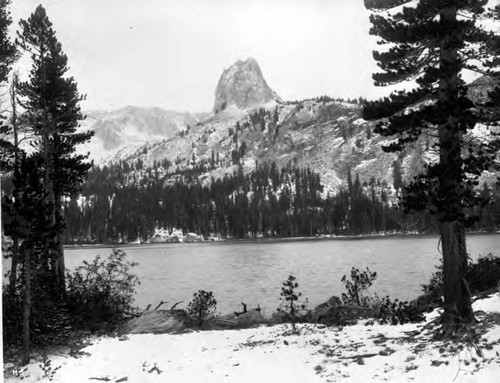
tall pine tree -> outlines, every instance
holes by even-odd
[[[10,0],[0,0],[0,86],[3,86],[7,84],[12,65],[15,60],[17,55],[17,51],[15,46],[9,37],[9,28],[12,22],[9,10]],[[0,171],[12,170],[14,153],[15,152],[14,145],[9,138],[12,134],[12,127],[4,122],[5,116],[0,116]],[[1,99],[0,103],[4,104],[6,100]],[[4,110],[3,106],[1,109]]]
[[[418,141],[423,134],[434,138],[434,146],[438,154],[438,160],[426,166],[425,171],[408,188],[404,203],[408,209],[429,210],[436,215],[439,221],[443,259],[445,307],[443,317],[443,327],[445,334],[453,333],[463,325],[473,321],[470,293],[465,278],[467,263],[465,228],[469,221],[468,208],[476,202],[474,190],[479,174],[493,164],[496,143],[483,144],[466,137],[468,133],[481,120],[482,115],[467,94],[467,86],[462,76],[464,70],[485,69],[484,65],[470,62],[471,58],[479,60],[478,47],[486,47],[495,37],[477,27],[477,18],[485,13],[486,0],[421,0],[417,2],[408,0],[365,0],[365,6],[374,12],[370,18],[372,25],[370,33],[379,37],[379,44],[386,48],[373,54],[382,72],[372,75],[376,85],[385,86],[411,81],[414,85],[411,90],[394,92],[388,97],[365,105],[364,118],[378,121],[375,131],[384,136],[395,137],[394,141],[383,149],[390,152],[396,152]]]
[[[19,156],[17,131],[16,127],[15,108],[15,102],[16,83],[15,78],[9,92],[9,96],[12,103],[13,113],[10,123],[6,120],[6,116],[0,115],[0,173],[14,171],[14,174],[18,168],[18,160]],[[0,0],[0,87],[7,85],[12,65],[17,57],[17,50],[14,44],[9,37],[9,28],[12,22],[9,10],[10,0]],[[13,243],[11,251],[12,261],[12,269],[10,277],[11,287],[15,282],[17,274],[18,246],[17,238],[13,237]],[[0,98],[0,105],[2,110],[6,109],[4,106],[8,101]]]
[[[43,173],[43,191],[50,216],[47,220],[49,223],[48,232],[56,233],[51,240],[51,244],[48,250],[51,255],[51,267],[55,284],[60,293],[64,293],[65,287],[63,242],[64,219],[62,199],[75,193],[92,165],[86,161],[87,156],[75,154],[76,146],[89,141],[93,132],[77,132],[79,121],[83,119],[79,104],[85,98],[79,94],[75,80],[68,76],[67,56],[63,53],[61,43],[57,40],[53,27],[44,9],[40,4],[29,19],[20,21],[21,30],[18,34],[18,44],[23,51],[31,56],[32,66],[28,81],[20,84],[19,94],[22,107],[25,111],[23,117],[24,121],[31,129],[36,139],[36,146],[42,159],[41,169]]]

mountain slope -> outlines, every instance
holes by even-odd
[[[349,170],[353,175],[358,173],[361,181],[369,181],[371,177],[392,184],[393,180],[392,173],[393,162],[397,159],[396,155],[383,152],[381,148],[386,139],[371,133],[372,125],[361,118],[362,107],[357,104],[324,99],[289,103],[272,104],[247,111],[237,110],[225,111],[197,124],[180,134],[157,143],[143,145],[133,153],[123,153],[115,158],[115,161],[134,162],[140,160],[147,169],[166,160],[172,166],[163,170],[176,175],[198,167],[201,181],[209,183],[212,176],[216,179],[235,172],[240,164],[246,174],[256,168],[257,164],[265,162],[275,162],[280,168],[292,164],[299,167],[308,167],[321,175],[326,191],[336,191],[345,180]],[[422,148],[417,145],[401,156],[403,176],[410,179],[422,164]]]
[[[424,164],[436,160],[431,137],[423,137],[400,154],[385,153],[381,148],[391,140],[372,133],[374,124],[361,119],[362,104],[323,97],[315,99],[284,103],[268,86],[256,61],[249,59],[245,61],[239,61],[223,72],[217,88],[213,115],[195,123],[195,116],[171,113],[159,123],[164,131],[146,119],[142,119],[154,140],[149,139],[140,144],[116,151],[113,162],[125,161],[130,164],[139,162],[146,168],[157,168],[161,175],[166,175],[173,181],[183,177],[186,172],[195,173],[201,182],[210,183],[212,178],[219,179],[228,174],[233,174],[240,166],[244,173],[249,173],[262,163],[276,163],[279,168],[291,164],[300,168],[309,168],[320,175],[326,193],[335,192],[347,182],[347,176],[350,171],[353,178],[358,174],[361,182],[380,181],[391,187],[394,183],[394,173],[400,173],[403,181],[408,182],[423,169]],[[123,140],[130,140],[120,134],[133,135],[125,127],[128,120],[113,118],[112,122],[118,121],[115,125],[106,122],[106,129],[97,130],[98,139],[104,135],[103,142],[112,142],[116,136]],[[470,95],[472,99],[484,98],[492,84],[484,79],[471,85]],[[179,129],[174,135],[175,127],[186,125],[186,130]],[[483,134],[480,126],[471,135]],[[177,124],[167,125],[173,119]]]
[[[204,116],[195,114],[170,111],[155,107],[145,108],[129,106],[120,109],[109,111],[88,111],[86,119],[81,122],[81,130],[93,130],[95,134],[90,143],[79,150],[83,152],[90,151],[91,158],[97,162],[101,162],[111,158],[121,151],[131,151],[148,142],[155,141],[171,137],[177,133],[198,122]]]

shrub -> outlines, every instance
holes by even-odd
[[[49,272],[38,264],[34,256],[32,260],[30,318],[31,344],[39,346],[62,344],[73,338],[72,326],[73,321],[64,298],[54,294],[53,281]],[[10,358],[16,355],[18,346],[22,344],[25,288],[24,279],[24,265],[20,264],[19,276],[13,289],[8,285],[2,285],[2,292],[3,318],[2,316],[4,357]]]
[[[500,257],[497,257],[490,253],[485,256],[480,256],[477,262],[469,264],[468,271],[466,275],[466,279],[469,284],[470,289],[472,293],[477,293],[489,290],[496,287],[500,281]]]
[[[426,294],[434,296],[441,296],[443,292],[443,270],[442,259],[440,264],[436,266],[436,271],[432,274],[431,278],[427,284],[422,285],[422,291]]]
[[[193,300],[188,304],[187,310],[190,315],[195,318],[198,325],[201,326],[204,320],[211,317],[215,314],[217,302],[214,297],[212,291],[207,292],[203,290],[199,290],[194,296]]]
[[[67,272],[67,290],[68,306],[77,323],[85,327],[98,325],[103,322],[115,323],[123,319],[136,310],[133,305],[135,289],[139,282],[138,277],[129,270],[138,263],[126,261],[126,253],[115,248],[111,255],[105,260],[101,259],[99,255],[90,263],[86,261],[72,273]]]
[[[347,305],[368,306],[369,304],[370,298],[364,295],[366,290],[370,288],[377,277],[377,272],[371,272],[368,267],[363,271],[353,267],[350,275],[351,279],[349,281],[346,275],[343,276],[341,280],[343,282],[347,292],[342,294],[342,301]]]
[[[491,253],[486,256],[480,256],[476,262],[469,263],[467,273],[465,278],[472,293],[479,293],[496,287],[500,280],[500,257],[492,255]],[[436,271],[432,276],[430,280],[427,284],[422,285],[423,292],[436,299],[443,295],[443,266],[441,261],[440,264],[436,266]]]
[[[418,311],[418,309],[412,306],[406,301],[400,301],[397,299],[393,301],[387,296],[382,298],[375,297],[371,302],[371,306],[373,310],[373,316],[380,324],[384,324],[388,323],[394,325],[400,324],[420,322],[425,319],[424,315]]]
[[[5,347],[8,345],[21,343],[22,339],[23,313],[23,303],[21,294],[12,294],[8,289],[8,285],[2,284],[2,307],[3,311],[2,320],[4,355],[6,351]]]

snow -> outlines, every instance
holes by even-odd
[[[125,381],[134,382],[250,382],[404,382],[498,382],[500,374],[500,296],[497,292],[492,296],[475,302],[473,306],[479,321],[477,330],[481,337],[477,344],[465,343],[461,350],[456,343],[429,340],[432,335],[423,327],[426,323],[395,326],[364,323],[342,328],[307,324],[297,326],[299,332],[294,332],[289,324],[241,330],[193,332],[178,335],[164,334],[157,335],[147,334],[99,338],[91,345],[82,350],[85,354],[77,358],[64,355],[50,355],[52,370],[44,373],[40,360],[34,360],[23,373],[23,382],[48,382],[51,376],[53,382]],[[6,382],[18,382],[21,378],[12,376],[12,366],[3,366],[8,370]],[[427,324],[438,317],[437,311],[427,314]]]
[[[352,122],[353,125],[363,125],[367,123],[367,121],[362,118],[359,118]]]

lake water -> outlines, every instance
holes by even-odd
[[[440,258],[439,237],[393,237],[370,239],[346,239],[291,241],[222,242],[174,244],[161,244],[121,247],[126,252],[129,259],[140,263],[135,269],[141,283],[137,290],[136,302],[140,308],[150,303],[154,307],[161,301],[170,302],[165,308],[178,301],[184,300],[183,308],[191,300],[194,293],[200,289],[212,291],[218,303],[218,312],[225,313],[241,310],[241,302],[247,302],[249,309],[261,305],[264,315],[271,315],[277,309],[282,282],[291,274],[296,276],[302,296],[309,298],[309,307],[313,307],[334,295],[340,295],[343,291],[342,276],[350,273],[351,267],[368,268],[379,273],[371,291],[405,300],[414,298],[421,293],[421,285],[429,280]],[[491,252],[500,255],[500,235],[473,235],[467,237],[468,251],[473,259]],[[72,270],[84,260],[91,260],[98,254],[105,256],[111,252],[110,248],[71,248],[65,250],[67,267]]]

